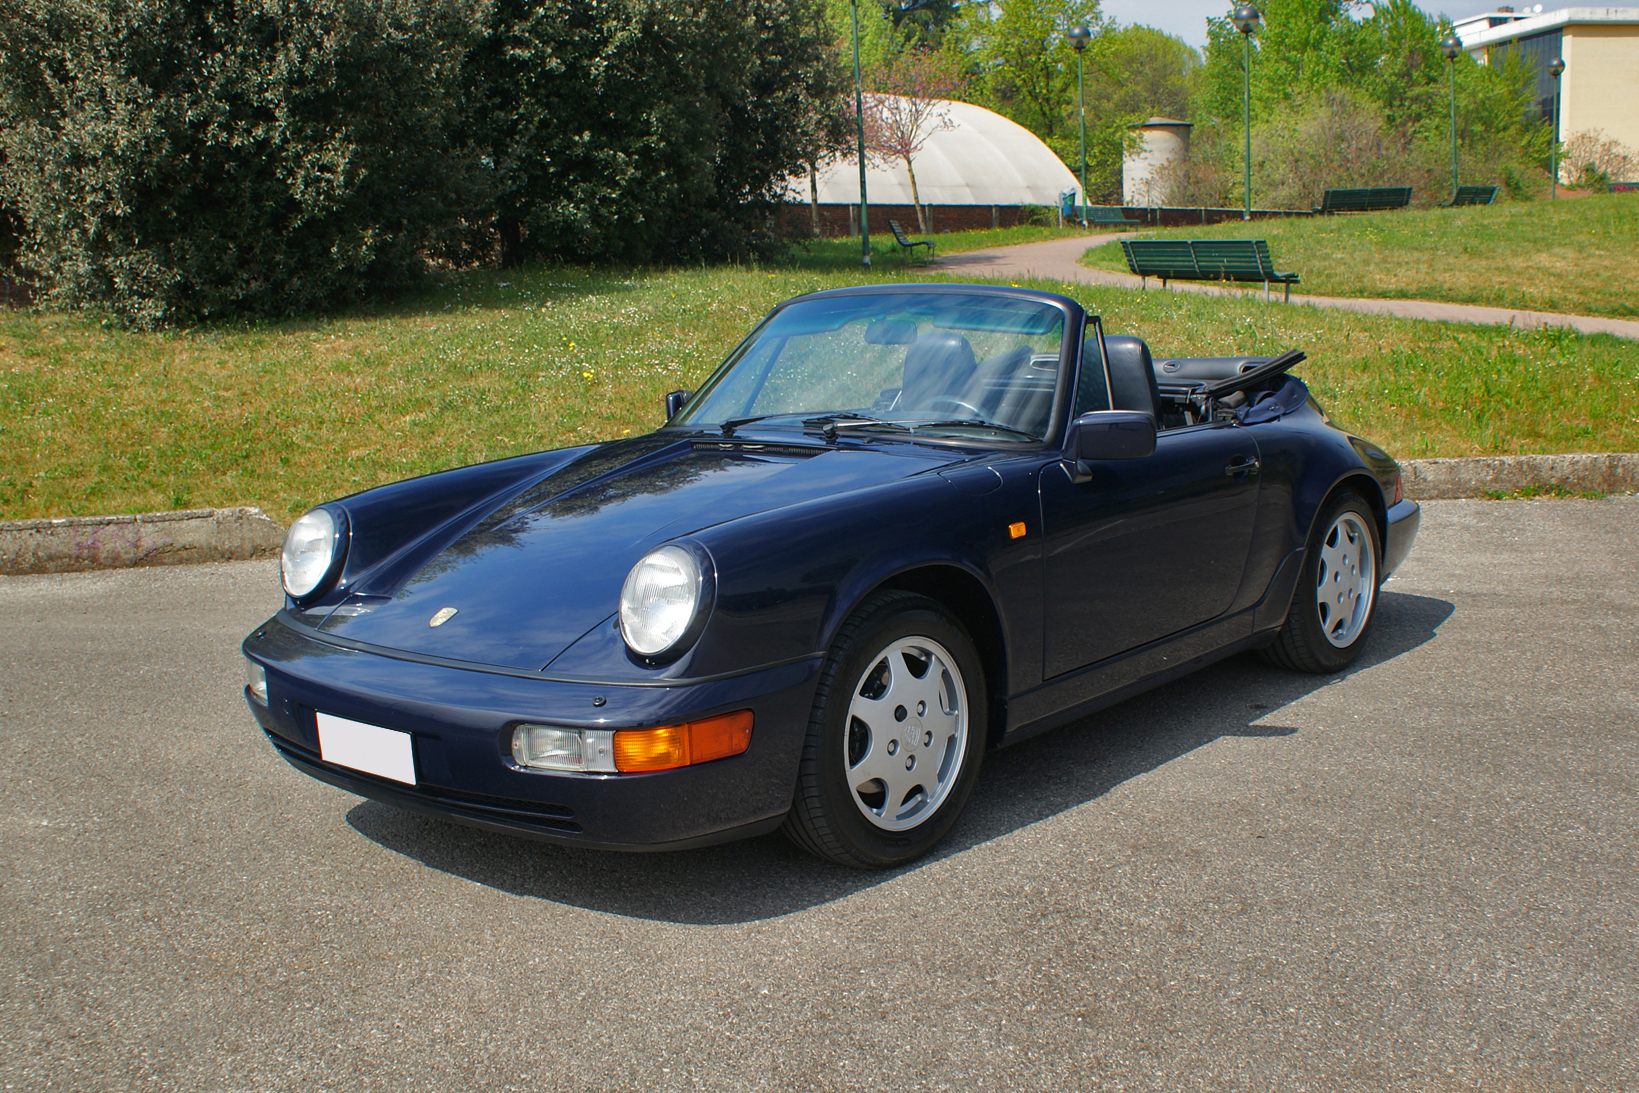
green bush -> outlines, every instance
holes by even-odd
[[[101,308],[138,327],[239,315],[286,315],[333,307],[394,289],[436,263],[459,265],[526,257],[659,262],[743,253],[767,239],[772,200],[783,181],[835,137],[840,97],[817,0],[220,0],[0,0],[0,216],[13,215],[18,226],[14,260],[53,306]]]
[[[504,262],[526,257],[663,262],[738,254],[769,240],[768,223],[778,189],[837,135],[841,86],[818,0],[501,0],[471,70],[475,133],[487,145],[496,176],[495,214]]]
[[[51,304],[104,307],[136,326],[240,313],[287,314],[341,303],[403,282],[421,269],[428,254],[461,245],[461,214],[483,192],[475,156],[452,140],[461,106],[462,61],[479,28],[473,3],[462,0],[289,0],[217,4],[190,0],[13,0],[4,7],[4,48],[0,55],[0,144],[4,150],[3,196],[24,228],[17,261],[31,272]]]

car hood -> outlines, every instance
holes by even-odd
[[[722,443],[654,435],[604,445],[524,488],[390,589],[362,582],[359,594],[323,622],[324,632],[408,652],[528,670],[540,670],[577,639],[617,611],[619,590],[632,565],[653,546],[709,527],[785,505],[872,487],[938,468],[966,457],[964,452],[897,444],[827,447],[787,443]],[[448,609],[455,611],[435,627],[431,620]]]

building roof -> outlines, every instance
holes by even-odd
[[[952,127],[933,133],[913,160],[920,197],[925,205],[1056,205],[1060,192],[1081,190],[1071,170],[1033,133],[1009,119],[978,106],[956,101],[938,100]],[[821,204],[858,204],[859,175],[856,157],[849,155],[822,163],[817,172],[818,199]],[[868,157],[866,187],[871,204],[912,204],[912,191],[904,163],[898,160],[876,162]],[[790,201],[809,201],[809,184],[806,176],[790,179],[787,192]]]
[[[1458,22],[1455,30],[1465,49],[1471,51],[1570,26],[1585,25],[1639,25],[1639,7],[1585,7],[1565,8],[1543,12],[1537,4],[1537,11],[1499,11],[1483,14]]]

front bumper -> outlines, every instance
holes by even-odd
[[[762,833],[779,825],[790,805],[817,678],[819,657],[725,678],[651,686],[574,682],[422,662],[332,645],[274,616],[246,639],[242,650],[268,673],[268,705],[246,701],[275,748],[298,770],[359,795],[475,826],[561,843],[609,849],[678,849]],[[664,772],[614,775],[527,771],[513,764],[510,753],[511,727],[523,721],[587,728],[642,728],[691,720],[751,708],[755,719],[750,748],[740,756]],[[328,763],[319,756],[316,711],[410,733],[418,783],[413,786]]]
[[[1387,532],[1384,544],[1384,562],[1382,579],[1386,580],[1399,566],[1409,554],[1420,526],[1420,507],[1415,501],[1403,500],[1388,509],[1386,522]]]

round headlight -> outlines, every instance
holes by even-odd
[[[313,593],[331,572],[340,539],[336,518],[328,510],[320,508],[309,511],[294,522],[287,532],[281,558],[281,573],[284,590],[293,598],[300,599]]]
[[[674,646],[689,630],[699,609],[702,590],[702,573],[694,555],[682,546],[669,545],[654,550],[639,561],[629,573],[622,588],[620,602],[620,626],[625,641],[634,652],[651,657],[663,653]]]

